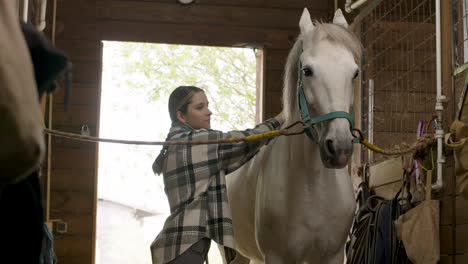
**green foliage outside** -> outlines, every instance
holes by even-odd
[[[124,85],[139,92],[144,92],[149,102],[167,101],[172,90],[181,85],[193,85],[204,89],[210,102],[210,108],[213,112],[212,125],[213,129],[232,130],[253,127],[255,122],[256,70],[256,60],[253,50],[233,48],[192,46],[127,42],[121,43],[110,42],[105,44],[113,47],[117,55],[123,59],[122,74],[132,77],[126,79]]]
[[[209,99],[212,112],[212,128],[225,131],[249,128],[253,127],[255,122],[256,70],[256,58],[253,50],[245,49],[122,42],[104,41],[102,98],[101,105],[100,136],[106,138],[153,141],[165,139],[170,125],[167,103],[172,90],[181,85],[193,85],[204,89]],[[104,143],[99,146],[99,174],[98,197],[110,201],[157,214],[153,216],[130,220],[124,225],[119,224],[109,225],[109,219],[117,220],[127,214],[117,211],[107,203],[98,202],[97,252],[96,263],[104,264],[111,263],[115,264],[126,263],[151,263],[149,246],[160,230],[165,219],[169,214],[162,177],[153,175],[151,166],[160,150],[160,146],[139,146],[110,144]],[[209,254],[210,264],[222,264],[215,242],[213,243]]]

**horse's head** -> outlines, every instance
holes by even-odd
[[[301,34],[289,56],[286,72],[286,94],[283,101],[286,111],[290,113],[287,117],[292,119],[300,104],[297,98],[302,96],[305,100],[301,106],[303,112],[306,107],[312,119],[319,118],[317,123],[312,126],[313,139],[319,144],[322,161],[326,167],[335,168],[341,168],[346,165],[353,151],[353,138],[351,132],[351,126],[353,122],[351,110],[353,105],[353,80],[357,77],[359,70],[357,63],[360,59],[361,45],[352,32],[347,29],[348,25],[340,10],[337,10],[332,24],[313,23],[308,12],[305,8],[300,21]],[[297,85],[298,80],[303,85]]]

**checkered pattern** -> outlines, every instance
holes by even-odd
[[[192,245],[204,237],[209,238],[226,247],[234,248],[234,243],[231,212],[228,203],[226,188],[225,175],[237,169],[255,155],[262,146],[266,144],[268,140],[255,141],[230,144],[192,145],[169,146],[163,171],[165,187],[165,191],[169,201],[171,214],[167,219],[162,230],[151,245],[153,264],[163,264],[169,262],[184,252]],[[224,133],[220,131],[203,129],[195,130],[188,125],[180,124],[175,125],[171,128],[168,136],[168,140],[212,140],[236,137],[242,137],[274,130],[280,128],[280,123],[273,118],[258,125],[253,129]]]

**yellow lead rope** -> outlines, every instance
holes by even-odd
[[[180,141],[144,141],[122,140],[100,138],[64,132],[45,128],[45,133],[55,136],[67,138],[84,141],[97,142],[118,143],[123,144],[146,145],[191,145],[214,144],[222,144],[243,142],[260,140],[272,138],[283,135],[287,136],[303,134],[304,130],[297,132],[288,132],[290,128],[298,124],[304,125],[305,124],[299,121],[283,129],[279,130],[269,131],[264,133],[237,138],[230,138],[218,140],[202,140]],[[434,135],[428,134],[421,137],[411,145],[405,145],[401,148],[393,150],[384,150],[371,143],[362,137],[362,132],[356,129],[352,130],[359,133],[359,137],[353,134],[353,136],[359,139],[359,143],[372,151],[385,155],[400,155],[415,151],[430,146],[435,140]]]
[[[378,147],[374,145],[368,141],[364,139],[363,140],[359,142],[372,151],[379,153],[383,153],[384,151]]]
[[[264,133],[237,138],[231,138],[216,140],[201,140],[179,141],[144,141],[124,140],[108,139],[82,135],[53,130],[45,128],[44,131],[48,134],[59,137],[67,138],[84,141],[95,142],[117,143],[122,144],[145,145],[191,145],[214,144],[218,144],[235,143],[243,141],[253,141],[273,138],[282,135],[288,136],[291,135],[296,135],[304,133],[304,131],[298,132],[290,132],[287,130],[298,124],[302,124],[302,122],[296,122],[291,125],[283,129],[279,130],[269,131]]]
[[[281,132],[281,130],[273,130],[275,131],[271,131],[259,134],[248,136],[244,139],[247,141],[253,141],[258,140],[271,138],[282,135]]]
[[[419,150],[428,147],[435,142],[435,137],[431,134],[427,134],[420,137],[411,145],[405,144],[393,150],[384,150],[371,143],[364,138],[362,132],[358,129],[352,129],[352,132],[358,132],[358,136],[353,133],[353,136],[359,140],[359,143],[363,145],[370,150],[380,154],[392,156],[401,155]]]

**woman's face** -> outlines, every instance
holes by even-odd
[[[178,110],[177,114],[177,118],[182,122],[188,124],[195,129],[200,129],[202,128],[207,129],[211,129],[210,121],[210,117],[212,113],[208,107],[209,103],[205,93],[200,91],[195,93],[192,98],[190,103],[188,105],[187,110],[187,114],[184,114]]]

